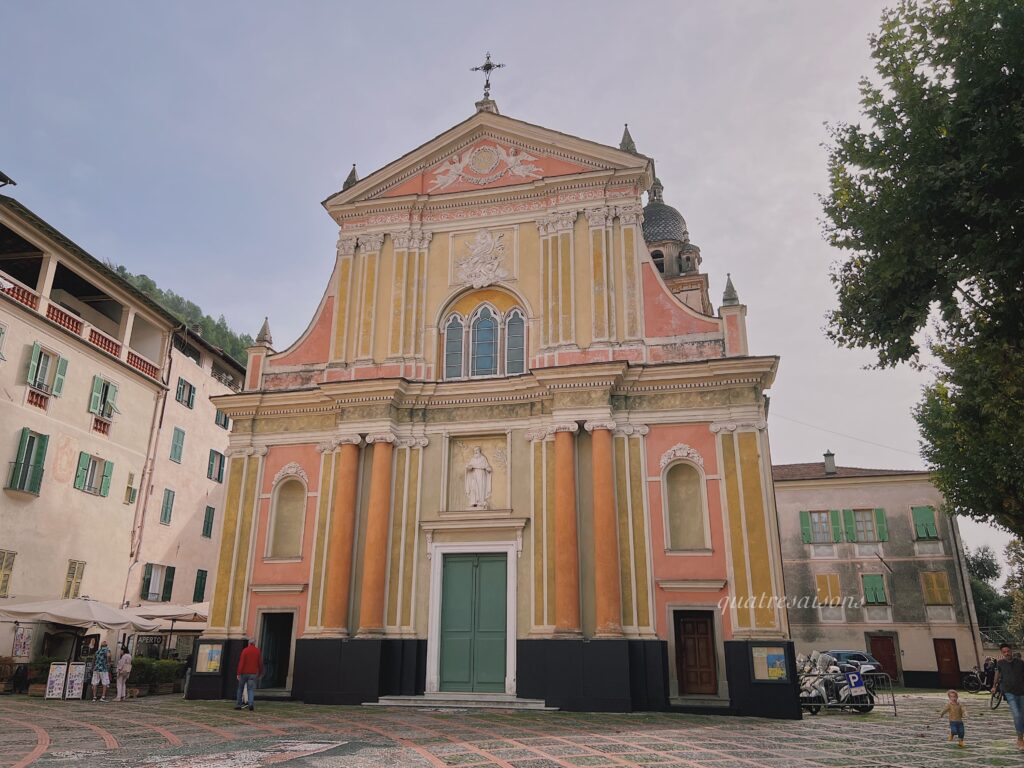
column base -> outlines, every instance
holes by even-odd
[[[347,638],[316,638],[296,640],[292,698],[311,704],[342,704],[353,705],[376,701],[383,695],[421,695],[425,689],[426,657],[426,640],[417,639]]]

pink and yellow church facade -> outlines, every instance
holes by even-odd
[[[518,697],[570,709],[656,709],[678,704],[740,710],[768,659],[791,653],[785,609],[769,598],[782,593],[781,561],[766,426],[765,394],[776,373],[778,358],[748,354],[744,307],[729,284],[717,314],[712,308],[700,254],[677,211],[664,203],[651,159],[637,153],[627,132],[617,149],[502,116],[493,101],[483,100],[473,116],[362,180],[352,175],[323,205],[339,228],[333,275],[305,333],[285,350],[275,351],[266,323],[250,353],[245,391],[216,400],[232,421],[220,562],[207,632],[199,649],[191,696],[233,695],[233,663],[245,637],[258,642],[268,669],[259,684],[310,703],[361,703],[397,695]]]

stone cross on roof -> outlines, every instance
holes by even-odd
[[[506,64],[492,64],[490,52],[486,52],[485,61],[481,66],[472,67],[470,71],[479,71],[483,72],[485,76],[484,97],[484,101],[490,100],[490,75],[492,71],[499,68],[503,68]]]

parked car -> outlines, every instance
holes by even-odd
[[[860,667],[862,672],[883,671],[881,663],[868,652],[859,650],[829,650],[824,652],[832,656],[838,663],[845,664],[855,663]]]

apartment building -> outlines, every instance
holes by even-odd
[[[873,654],[892,677],[911,687],[959,687],[961,675],[982,659],[978,627],[956,518],[943,512],[944,499],[932,482],[930,472],[836,466],[834,454],[826,453],[823,462],[773,466],[773,473],[791,630],[797,651],[863,649]]]
[[[227,444],[227,423],[209,402],[209,396],[236,390],[243,374],[241,366],[182,326],[177,319],[11,196],[0,195],[0,457],[3,473],[0,495],[0,600],[23,601],[84,596],[116,605],[140,601],[146,563],[161,567],[157,599],[190,602],[199,593],[200,571],[214,572],[219,528],[216,512],[223,498],[222,483],[209,477],[207,462],[220,461]],[[20,625],[16,645],[22,656],[42,654],[44,638],[54,627]],[[15,626],[0,623],[0,655],[15,647]],[[169,525],[159,523],[165,491],[170,491]],[[177,570],[193,583],[174,588],[173,575]],[[180,433],[188,443],[178,442],[177,462],[169,448]],[[176,396],[183,390],[189,407],[182,407]],[[193,542],[188,533],[194,527],[198,532]]]

